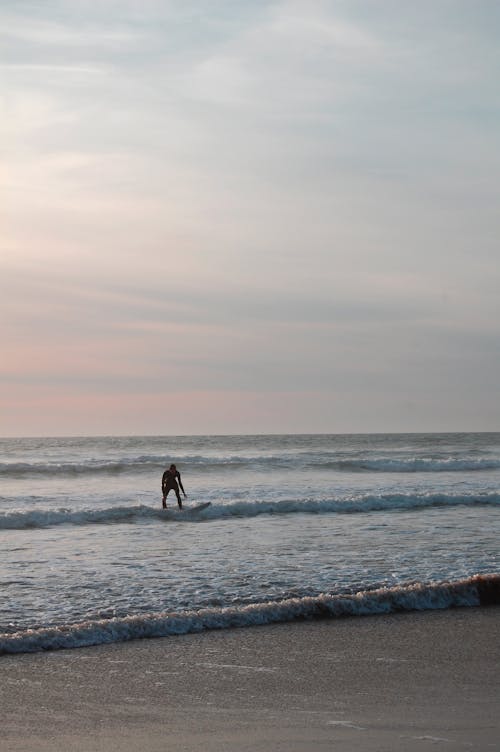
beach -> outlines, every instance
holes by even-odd
[[[295,752],[332,749],[349,752],[440,749],[498,750],[500,685],[499,664],[500,606],[337,619],[208,632],[59,651],[1,657],[2,752],[97,751],[222,750],[289,750]]]
[[[498,545],[500,530],[500,434],[329,435],[31,438],[1,440],[0,547],[2,551],[0,621],[1,752],[151,752],[164,751],[251,752],[328,750],[397,752],[430,748],[489,750],[498,749],[500,576]],[[181,512],[173,499],[164,511],[159,496],[162,471],[174,459],[189,495]],[[191,507],[210,500],[211,504],[198,514]]]

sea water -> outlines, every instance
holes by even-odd
[[[500,433],[462,434],[133,437],[0,439],[0,653],[94,644],[116,640],[313,617],[384,612],[396,609],[433,608],[479,604],[478,582],[498,583],[500,526]],[[166,512],[161,507],[161,475],[172,462],[178,466],[188,498],[181,513],[171,491]],[[212,506],[198,513],[188,509],[208,500]]]

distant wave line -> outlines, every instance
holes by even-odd
[[[420,458],[416,457],[400,458],[383,457],[375,458],[344,458],[338,459],[312,454],[308,456],[247,456],[209,457],[198,455],[169,459],[163,457],[153,456],[107,460],[90,459],[82,462],[22,462],[0,463],[0,476],[16,478],[35,476],[53,477],[108,474],[113,475],[158,472],[173,461],[183,470],[196,473],[222,473],[247,469],[257,471],[295,469],[314,471],[326,471],[360,473],[418,473],[473,472],[495,470],[500,469],[500,458]]]
[[[140,639],[178,635],[216,629],[239,628],[276,623],[403,612],[482,606],[500,603],[500,574],[474,575],[463,580],[432,583],[420,583],[363,591],[353,594],[325,594],[228,607],[215,607],[184,611],[153,613],[103,619],[53,627],[32,629],[11,633],[0,634],[0,654],[7,654],[82,647]]]

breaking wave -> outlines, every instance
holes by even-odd
[[[313,471],[325,471],[359,473],[427,473],[488,471],[500,469],[500,459],[484,457],[472,458],[380,457],[336,457],[329,453],[303,454],[268,456],[270,455],[213,457],[194,455],[178,457],[174,460],[182,467],[189,467],[189,473],[230,473],[248,469],[254,471],[290,470],[299,469]],[[90,459],[80,462],[0,462],[0,477],[19,479],[30,477],[72,477],[102,475],[122,475],[130,473],[159,473],[171,460],[162,456],[150,455],[108,460]]]
[[[181,513],[172,506],[168,511],[141,504],[123,505],[98,509],[75,510],[64,508],[49,510],[37,509],[0,513],[0,529],[18,529],[41,528],[66,524],[78,525],[135,523],[144,520],[153,520],[186,522],[214,520],[232,518],[252,518],[260,515],[323,514],[351,514],[382,511],[407,511],[438,506],[457,506],[500,505],[500,493],[486,492],[477,494],[451,494],[442,493],[361,495],[351,497],[316,500],[244,501],[232,501],[221,503],[213,503],[210,507],[198,512],[186,505]]]
[[[449,458],[443,459],[421,458],[377,458],[371,459],[343,460],[324,463],[323,467],[353,472],[407,473],[428,472],[470,472],[500,469],[500,461],[486,458],[468,459]]]
[[[487,605],[500,603],[500,574],[474,576],[459,581],[432,583],[420,583],[358,592],[354,594],[325,594],[238,606],[210,608],[172,612],[155,613],[90,621],[54,627],[30,629],[9,634],[0,634],[0,654],[32,652],[89,646],[146,638],[163,637],[218,629],[237,628],[293,621],[369,615]]]

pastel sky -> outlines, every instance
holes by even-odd
[[[0,283],[0,435],[157,434],[500,430],[500,148],[500,4],[494,0],[104,0],[46,0],[42,3],[3,0],[0,11],[2,185]]]

